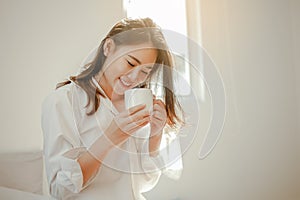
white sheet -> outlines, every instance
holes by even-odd
[[[0,187],[0,199],[7,200],[56,200],[51,197],[48,196],[44,196],[36,194],[13,189],[4,187]]]
[[[33,151],[31,152],[18,152],[0,153],[0,186],[2,187],[11,188],[32,193],[41,194],[43,193],[43,158],[42,151]]]

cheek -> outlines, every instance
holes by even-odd
[[[112,72],[114,76],[121,76],[128,73],[131,69],[132,68],[127,67],[125,62],[125,65],[124,62],[120,61],[117,62],[115,62],[113,68]]]
[[[113,63],[111,66],[106,69],[105,74],[107,74],[108,77],[109,75],[109,79],[118,79],[116,78],[120,77],[120,75],[124,74],[124,71],[119,63]]]
[[[139,77],[139,82],[142,83],[140,82],[145,82],[147,79],[149,75],[150,74],[146,74],[142,72],[140,72]]]

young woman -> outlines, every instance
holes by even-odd
[[[173,92],[172,64],[172,57],[160,28],[149,18],[141,19],[123,19],[115,25],[101,42],[97,50],[91,53],[89,57],[91,61],[86,63],[79,74],[72,76],[66,81],[58,84],[56,89],[44,100],[42,108],[42,127],[44,135],[44,151],[47,176],[51,195],[58,199],[145,199],[141,193],[149,191],[157,184],[162,172],[167,172],[174,160],[181,161],[181,155],[179,142],[162,148],[162,143],[166,144],[167,135],[178,128],[183,123],[181,110]],[[124,91],[137,87],[152,88],[154,94],[153,99],[153,108],[151,112],[145,109],[145,105],[138,105],[129,109],[125,109],[124,102]],[[171,177],[180,174],[181,167],[174,170],[169,170]],[[140,138],[135,135],[140,131],[145,133],[147,137]],[[160,99],[155,96],[155,91],[161,90],[159,95]],[[160,79],[162,79],[162,84],[157,83]]]

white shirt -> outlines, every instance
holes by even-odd
[[[147,139],[138,139],[132,136],[124,143],[119,148],[115,147],[108,153],[97,173],[83,186],[83,175],[79,164],[77,161],[78,157],[89,148],[98,137],[102,135],[105,130],[118,112],[113,106],[111,101],[107,98],[100,97],[100,105],[97,111],[91,116],[86,115],[86,110],[87,96],[83,89],[72,82],[52,92],[44,101],[42,107],[42,128],[44,135],[44,152],[47,178],[51,195],[58,199],[85,199],[92,200],[96,199],[115,200],[123,199],[130,200],[136,199],[141,200],[146,199],[141,193],[149,191],[157,184],[162,173],[172,178],[176,179],[180,177],[182,168],[181,153],[179,139],[173,134],[163,134],[160,155],[154,158],[149,156]],[[147,136],[150,132],[149,126],[140,130],[138,134],[142,134]],[[98,84],[97,87],[102,90]]]

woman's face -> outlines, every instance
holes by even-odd
[[[124,92],[127,90],[135,87],[146,80],[156,60],[157,56],[157,52],[151,44],[147,43],[140,44],[136,45],[124,45],[116,47],[113,41],[110,39],[105,42],[104,48],[104,53],[107,57],[103,67],[102,74],[100,81],[100,84],[110,99],[114,94],[114,97],[124,95]]]

